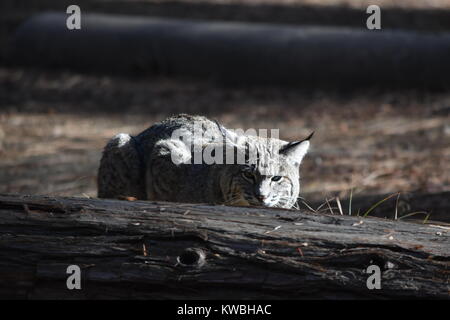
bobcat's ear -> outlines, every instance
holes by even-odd
[[[299,166],[302,160],[306,154],[309,148],[310,144],[309,140],[311,139],[314,133],[313,131],[306,139],[299,141],[290,142],[283,146],[280,150],[280,154],[282,154],[286,155],[288,159],[292,161],[296,166]]]

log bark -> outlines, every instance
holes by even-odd
[[[450,239],[448,227],[372,218],[308,213],[296,210],[215,206],[203,204],[184,204],[138,201],[130,201],[14,195],[0,195],[0,298],[59,299],[244,299],[286,299],[317,298],[326,299],[449,298]],[[81,290],[69,290],[66,285],[68,265],[78,265],[81,269]],[[381,268],[381,289],[368,290],[367,279],[372,274],[364,272],[370,264]]]

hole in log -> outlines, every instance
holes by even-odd
[[[195,266],[200,267],[204,265],[206,261],[206,255],[204,251],[200,249],[196,248],[188,248],[183,251],[183,252],[178,258],[177,256],[177,260],[180,265],[187,266]]]
[[[383,257],[382,256],[374,255],[376,256],[372,256],[370,262],[369,260],[369,265],[372,264],[374,264],[380,267],[381,271],[385,271],[394,268],[395,265],[394,264]]]

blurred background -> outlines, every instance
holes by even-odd
[[[346,215],[350,194],[354,200],[353,215],[359,209],[364,210],[389,195],[401,192],[404,205],[400,215],[418,212],[431,213],[431,219],[448,221],[450,201],[450,86],[431,88],[427,86],[386,86],[382,84],[350,88],[272,84],[256,85],[235,83],[228,85],[207,78],[136,73],[112,74],[101,72],[86,72],[71,68],[54,68],[21,64],[12,58],[14,32],[25,21],[34,15],[50,10],[65,13],[68,4],[78,4],[83,13],[105,13],[213,21],[231,21],[299,26],[311,25],[365,29],[367,5],[378,4],[382,11],[382,30],[406,30],[423,34],[438,34],[450,32],[450,0],[219,0],[135,1],[131,0],[63,1],[31,0],[24,1],[2,0],[0,8],[0,192],[90,197],[96,197],[96,175],[102,149],[110,137],[120,132],[136,134],[155,122],[173,114],[182,113],[200,114],[217,119],[229,128],[279,128],[281,138],[289,140],[300,139],[315,130],[311,151],[304,160],[301,170],[303,199],[314,209],[326,199],[340,198]]]

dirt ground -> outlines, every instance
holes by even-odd
[[[182,112],[204,114],[215,118],[231,128],[278,128],[283,139],[300,139],[315,130],[311,151],[302,168],[303,192],[306,197],[315,199],[333,195],[347,196],[352,187],[360,193],[388,193],[400,191],[438,192],[450,190],[450,93],[410,92],[382,92],[370,91],[347,94],[327,92],[304,92],[300,90],[276,88],[225,88],[202,82],[167,79],[134,79],[119,77],[85,75],[69,72],[0,68],[2,111],[0,118],[0,132],[2,144],[0,166],[0,192],[40,193],[58,195],[95,196],[96,171],[102,148],[109,138],[119,132],[138,133],[154,122],[168,115]]]
[[[384,194],[402,191],[428,193],[450,191],[450,92],[436,92],[420,90],[387,91],[374,88],[356,92],[345,92],[317,90],[303,90],[299,88],[229,88],[198,80],[111,76],[62,71],[24,68],[3,63],[0,67],[0,192],[77,196],[96,196],[96,172],[102,148],[110,137],[120,132],[136,134],[156,121],[180,112],[203,114],[217,119],[230,128],[278,128],[283,139],[300,139],[315,131],[311,152],[306,158],[301,169],[303,198],[312,201],[334,196],[347,198],[353,188],[353,195]],[[11,34],[10,29],[29,14],[47,8],[43,5],[16,7],[9,1],[11,15],[5,23],[0,41],[4,43]],[[450,1],[386,1],[385,5],[391,8],[400,8],[410,4],[413,8],[432,9],[450,10]],[[354,8],[356,1],[320,1],[321,7],[345,3],[345,8]],[[282,1],[281,3],[313,5],[318,1],[298,1]],[[92,7],[108,9],[108,2],[93,2]],[[231,3],[253,4],[249,0]],[[155,9],[157,1],[148,1]]]

